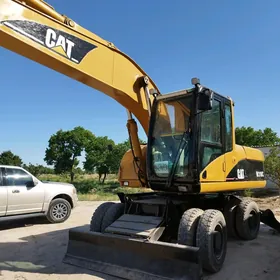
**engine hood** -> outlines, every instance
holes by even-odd
[[[246,147],[247,146],[242,146],[245,152],[246,156],[247,159],[250,160],[261,161],[262,163],[265,159],[264,155],[262,151],[256,148]]]
[[[69,183],[62,182],[46,181],[41,181],[42,183],[47,185],[50,186],[57,186],[55,187],[59,186],[70,187],[74,187],[74,185]]]

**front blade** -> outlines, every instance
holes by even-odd
[[[161,279],[202,280],[202,267],[200,261],[198,248],[175,244],[159,242],[146,242],[142,240],[132,239],[125,237],[98,233],[87,231],[80,229],[71,229],[69,232],[69,241],[66,255],[63,261],[65,263],[78,266],[99,272],[127,279],[140,280],[157,280]]]

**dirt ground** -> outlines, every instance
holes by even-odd
[[[40,219],[9,223],[0,225],[0,280],[37,280],[50,279],[48,280],[80,279],[84,280],[91,279],[118,279],[61,263],[66,251],[68,239],[68,229],[72,227],[87,225],[91,217],[93,210],[102,202],[79,202],[79,206],[74,210],[69,220],[62,224],[54,225],[46,223]],[[275,233],[262,224],[259,236],[255,241],[246,242],[231,240],[228,243],[228,250],[226,259],[223,269],[219,273],[203,278],[209,280],[233,280],[237,279],[256,280],[275,280],[280,279],[280,235]],[[257,199],[261,209],[269,208],[274,210],[280,220],[280,198],[265,199]]]

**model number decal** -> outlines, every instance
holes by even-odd
[[[244,179],[245,177],[245,173],[244,169],[237,169],[237,178],[240,179]]]
[[[256,175],[259,179],[259,177],[264,177],[264,172],[262,171],[256,171]]]

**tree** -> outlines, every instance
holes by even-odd
[[[92,138],[85,149],[86,155],[85,159],[84,166],[85,171],[90,172],[94,172],[96,170],[99,175],[99,183],[101,180],[102,175],[104,175],[104,177],[102,182],[103,184],[105,180],[107,175],[110,171],[110,168],[113,164],[113,160],[114,156],[112,150],[113,149],[115,145],[114,141],[110,139],[106,136],[102,136],[98,137]]]
[[[266,178],[274,183],[279,187],[280,187],[280,148],[275,146],[276,147],[271,148],[268,156],[266,156],[265,163],[265,170]]]
[[[22,160],[19,156],[14,154],[9,150],[10,151],[5,151],[0,154],[0,164],[4,165],[8,165],[21,166],[23,164]]]
[[[114,141],[105,136],[106,137],[97,137],[91,140],[93,140],[86,149],[86,159],[84,163],[84,169],[88,172],[92,172],[96,171],[99,175],[99,181],[101,181],[102,174],[104,176],[102,182],[103,184],[106,178],[108,172],[117,173],[120,165],[121,160],[125,153],[131,148],[129,140],[127,140],[118,144],[115,144]],[[143,140],[139,139],[141,144],[146,144]],[[108,148],[110,145],[110,149]]]
[[[89,142],[95,137],[92,132],[83,128],[79,126],[71,130],[66,131],[60,130],[55,134],[50,137],[49,141],[49,145],[46,150],[44,159],[48,165],[53,165],[54,167],[55,173],[59,174],[64,173],[70,173],[71,182],[73,183],[74,179],[75,172],[79,163],[78,158],[88,145]]]
[[[127,139],[127,140],[115,145],[114,148],[113,152],[113,156],[111,168],[111,172],[116,173],[118,172],[121,161],[124,155],[127,151],[131,149],[131,145],[129,139]],[[139,141],[141,145],[145,144],[147,143],[140,139],[139,140]]]
[[[235,131],[236,139],[236,143],[240,145],[251,146],[272,146],[277,145],[280,143],[280,139],[277,134],[278,133],[274,132],[271,128],[266,128],[263,130],[255,130],[254,128],[250,127],[246,127],[242,126],[241,128],[237,127]]]
[[[37,177],[43,174],[53,174],[54,172],[55,171],[51,168],[46,167],[42,165],[37,164],[35,165],[34,165],[30,163],[29,164],[29,165],[24,164],[23,167],[25,169],[35,176],[36,177]]]
[[[124,141],[115,145],[113,148],[113,158],[111,167],[111,171],[112,173],[116,173],[118,172],[121,160],[125,153],[130,149],[131,149],[130,143],[127,139],[126,141]]]

